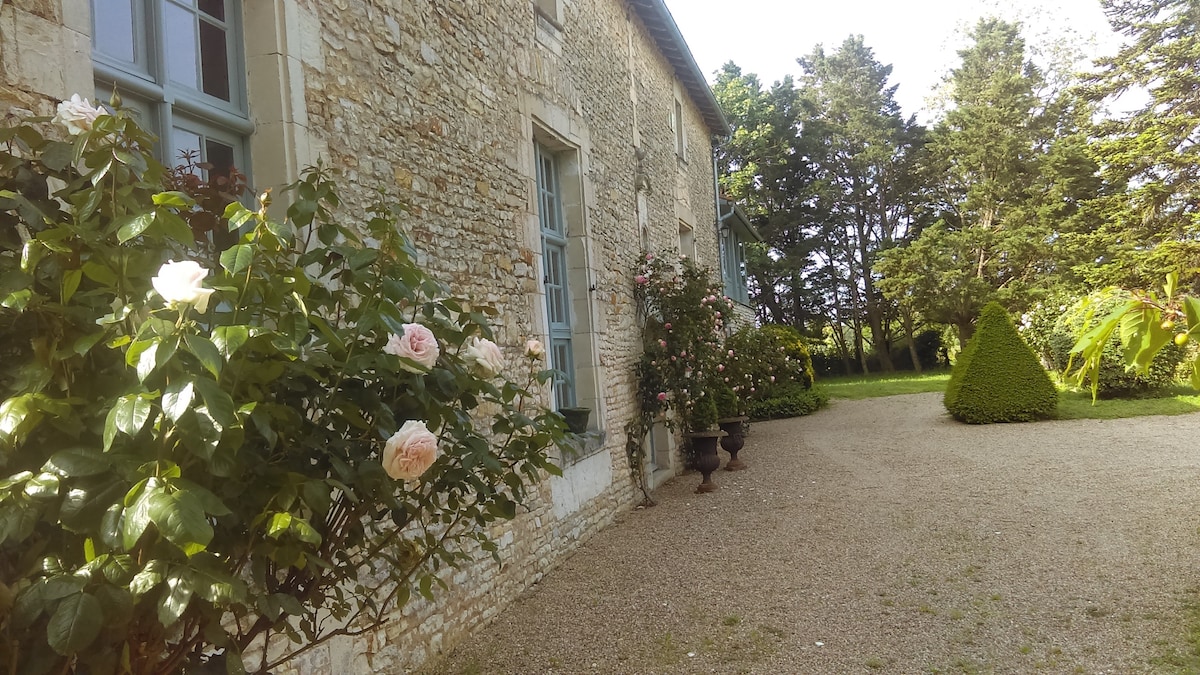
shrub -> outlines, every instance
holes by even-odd
[[[1071,360],[1071,350],[1075,343],[1104,317],[1133,297],[1125,291],[1103,291],[1079,298],[1060,296],[1038,304],[1022,316],[1020,331],[1047,368],[1063,374]],[[1119,331],[1114,331],[1102,351],[1097,383],[1097,396],[1101,398],[1128,398],[1141,396],[1177,382],[1180,364],[1184,362],[1186,350],[1171,342],[1155,356],[1147,371],[1143,373],[1127,368]]]
[[[1022,339],[1004,309],[998,303],[989,303],[982,312],[974,336],[960,355],[953,369],[944,399],[947,410],[960,421],[976,424],[1000,422],[1029,421],[1050,416],[1056,410],[1057,390],[1031,349]]]
[[[823,407],[828,403],[828,394],[817,388],[805,388],[798,386],[792,386],[779,391],[771,398],[751,402],[748,407],[748,415],[754,420],[764,420],[796,417],[810,414]]]
[[[723,365],[724,381],[740,396],[748,402],[761,401],[778,396],[784,389],[796,386],[805,389],[811,388],[814,380],[812,361],[808,349],[799,333],[790,326],[770,324],[760,327],[744,327],[726,339],[726,359]]]
[[[280,221],[235,202],[219,211],[176,188],[150,153],[155,140],[124,113],[94,113],[95,123],[68,143],[45,137],[32,122],[0,130],[0,653],[8,672],[104,673],[245,672],[242,654],[249,646],[263,658],[252,669],[267,673],[296,651],[344,632],[381,626],[415,592],[431,599],[448,570],[473,560],[480,549],[496,556],[495,521],[513,518],[533,483],[552,471],[546,448],[563,437],[558,417],[535,403],[548,372],[518,384],[501,372],[504,361],[487,325],[494,308],[475,306],[423,272],[399,221],[397,206],[381,200],[367,214],[340,208],[336,183],[329,171],[311,170],[290,190],[286,219]],[[208,243],[213,229],[192,229],[201,219],[230,235],[231,247]]]

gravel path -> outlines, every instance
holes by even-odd
[[[439,673],[1000,673],[1111,673],[1182,672],[1162,657],[1186,651],[1184,622],[1197,585],[1200,546],[1199,415],[978,426],[961,425],[944,416],[939,394],[918,394],[861,401],[839,401],[813,416],[754,425],[743,454],[748,470],[714,475],[722,489],[709,495],[694,495],[698,474],[681,476],[655,493],[659,506],[634,512],[590,541],[481,633],[429,670]]]

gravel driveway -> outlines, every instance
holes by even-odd
[[[1190,672],[1177,661],[1187,651],[1185,622],[1197,588],[1200,545],[1200,414],[1107,421],[1074,421],[978,426],[959,425],[943,413],[940,394],[920,394],[859,401],[839,401],[813,416],[754,425],[743,454],[748,470],[714,475],[722,489],[709,495],[695,495],[696,473],[678,478],[654,493],[659,506],[636,511],[594,538],[487,628],[430,669],[439,673],[989,673],[1101,673]]]

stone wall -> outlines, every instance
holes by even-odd
[[[681,223],[691,227],[698,261],[717,269],[710,130],[634,10],[622,0],[565,0],[553,21],[539,15],[530,0],[245,0],[249,99],[258,134],[251,138],[252,178],[261,187],[289,182],[304,163],[320,158],[344,174],[346,210],[362,210],[381,185],[411,207],[406,221],[427,266],[459,292],[501,307],[497,336],[515,365],[525,339],[546,335],[535,185],[534,138],[561,150],[578,203],[570,209],[573,308],[588,334],[578,336],[600,430],[597,452],[567,466],[563,477],[544,480],[516,521],[495,527],[503,566],[486,559],[453,574],[436,604],[414,601],[382,631],[309,651],[283,672],[398,672],[436,655],[486,621],[641,497],[628,476],[623,428],[634,413],[634,367],[640,343],[632,297],[632,268],[640,249],[677,251]],[[0,6],[0,60],[5,78],[0,100],[7,108],[50,114],[55,100],[94,90],[86,66],[90,27],[87,0],[17,0]],[[677,158],[672,118],[676,97],[682,101],[687,153]]]

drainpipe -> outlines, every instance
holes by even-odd
[[[724,222],[733,215],[734,211],[732,204],[729,213],[721,214],[721,200],[719,188],[718,159],[719,137],[713,136],[711,141],[714,184],[715,231],[718,247],[718,268],[723,285],[726,277],[725,262],[725,256],[721,255],[722,244],[721,239]]]

